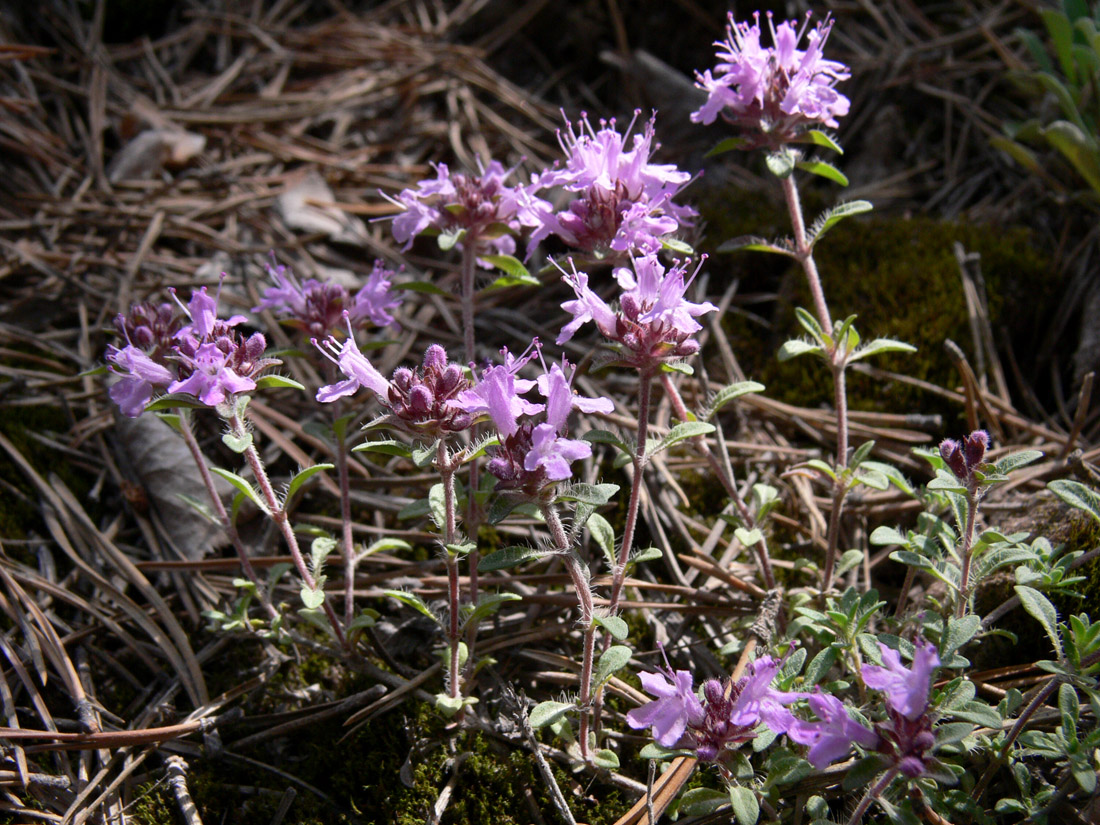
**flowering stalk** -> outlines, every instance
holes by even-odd
[[[459,620],[460,600],[460,583],[457,560],[451,548],[456,542],[456,506],[454,476],[459,464],[449,453],[445,441],[441,439],[438,445],[436,458],[433,463],[440,475],[444,494],[444,556],[448,578],[448,618],[447,633],[449,648],[448,677],[448,686],[449,696],[453,699],[458,699],[460,695],[460,658],[459,654],[460,634]]]
[[[199,472],[216,515],[227,535],[239,558],[244,575],[254,586],[261,603],[271,619],[277,618],[279,614],[272,604],[264,586],[258,576],[244,547],[238,532],[217,491],[212,477],[200,447],[191,428],[190,417],[185,410],[180,409],[180,431]]]
[[[272,486],[261,457],[253,444],[249,443],[243,453],[252,470],[271,517],[282,534],[298,573],[306,587],[316,591],[316,582],[308,568],[301,553],[297,538],[287,516],[284,502],[280,501]],[[340,623],[328,599],[323,602],[323,610],[341,647],[347,647],[347,641]],[[227,420],[233,437],[243,441],[249,438],[249,434],[239,414],[235,410]]]
[[[862,820],[862,818],[872,803],[889,785],[893,780],[899,771],[899,768],[895,766],[887,770],[876,783],[869,788],[867,792],[861,800],[849,820],[847,825],[858,825]]]
[[[617,610],[630,553],[633,546],[640,504],[640,494],[643,481],[643,473],[647,458],[645,450],[648,435],[649,409],[651,400],[653,369],[639,368],[637,445],[632,458],[633,475],[622,541],[616,566],[612,571],[612,581],[609,602],[609,611],[613,614]]]
[[[970,596],[970,576],[972,561],[973,540],[979,503],[983,490],[982,483],[985,452],[989,445],[989,436],[984,430],[976,430],[963,438],[961,442],[946,438],[939,446],[941,456],[955,477],[965,488],[967,514],[962,536],[961,565],[958,600],[956,607],[956,616],[960,618],[965,614]]]
[[[579,738],[582,759],[587,762],[589,757],[589,735],[590,719],[593,714],[591,688],[595,650],[596,624],[594,620],[594,605],[591,587],[583,564],[574,554],[559,514],[552,503],[543,503],[541,508],[555,548],[563,557],[572,580],[580,612],[580,622],[583,627],[583,645],[579,687],[578,704],[580,710],[579,725]]]
[[[352,528],[349,469],[344,428],[339,422],[340,412],[338,401],[332,412],[335,440],[335,457],[340,497],[342,532],[341,536],[345,563],[345,601],[344,620],[345,626],[350,626],[354,618],[354,587],[357,563]]]
[[[845,370],[847,365],[848,352],[844,341],[834,340],[830,351],[826,353],[832,373],[834,385],[834,400],[837,428],[836,465],[837,471],[834,484],[832,505],[828,524],[826,556],[822,589],[827,592],[832,584],[839,541],[840,524],[844,501],[848,491],[848,483],[841,469],[847,465],[848,443],[848,424]],[[827,334],[834,329],[814,257],[813,248],[807,236],[799,195],[792,173],[781,179],[782,186],[792,225],[795,257],[803,268],[810,289],[819,323]]]
[[[747,529],[752,530],[755,526],[755,520],[730,474],[706,442],[705,436],[699,435],[691,439],[696,448],[708,462],[733,502]],[[678,418],[685,422],[690,420],[688,410],[678,389],[670,374],[662,372],[661,379],[666,393]],[[766,540],[763,536],[755,545],[762,577],[767,590],[775,588],[775,580]]]

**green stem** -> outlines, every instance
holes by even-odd
[[[269,597],[252,564],[234,524],[221,499],[217,492],[213,478],[207,466],[205,458],[191,428],[190,417],[185,410],[180,410],[180,431],[198,469],[216,515],[238,556],[243,573],[255,587],[261,603],[270,618],[275,619],[279,614],[272,604]]]
[[[596,625],[594,621],[594,602],[590,584],[581,562],[572,551],[568,536],[555,507],[550,503],[543,503],[541,508],[555,548],[563,557],[573,582],[584,631],[578,702],[580,712],[579,727],[579,739],[582,759],[587,762],[589,758],[589,736],[590,716],[593,712],[591,690],[595,647]]]
[[[303,558],[296,536],[287,516],[284,503],[280,501],[271,484],[260,456],[255,447],[251,444],[245,449],[244,454],[256,478],[257,484],[270,512],[270,516],[283,536],[297,571],[304,584],[311,590],[316,590],[316,583]],[[346,648],[347,642],[343,630],[330,602],[326,599],[322,604],[323,610],[341,647]],[[233,435],[241,439],[249,435],[240,416],[234,414],[228,419]]]
[[[643,482],[643,473],[647,457],[645,452],[648,435],[648,421],[652,390],[652,369],[639,370],[639,384],[637,444],[633,458],[633,476],[622,540],[617,563],[612,572],[612,582],[609,600],[609,612],[612,616],[617,610],[630,553],[633,545],[640,505],[640,495]]]
[[[970,594],[970,577],[972,562],[973,539],[978,508],[978,494],[976,482],[972,481],[968,484],[967,497],[967,513],[963,536],[962,559],[958,600],[956,607],[956,617],[960,618],[964,616],[968,605]]]
[[[449,616],[447,632],[450,653],[448,679],[448,689],[451,699],[457,699],[460,695],[460,670],[459,655],[460,633],[459,621],[460,603],[460,583],[457,559],[448,548],[456,542],[456,502],[454,478],[456,467],[449,454],[444,440],[439,441],[435,465],[440,474],[444,493],[444,511],[445,515],[444,534],[444,555],[448,577],[448,610]]]

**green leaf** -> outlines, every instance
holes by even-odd
[[[463,623],[463,628],[475,627],[484,619],[498,612],[503,603],[523,600],[520,595],[512,593],[498,593],[496,594],[484,594],[480,596],[477,605],[472,610],[468,610],[468,614]]]
[[[948,710],[949,715],[955,718],[962,719],[968,722],[996,730],[1000,728],[1002,721],[1000,714],[991,706],[979,700],[970,700],[959,707]]]
[[[609,680],[614,673],[626,666],[632,655],[632,651],[630,647],[623,645],[613,645],[601,654],[595,670],[593,687],[597,687]]]
[[[1056,608],[1045,595],[1031,587],[1020,585],[1016,585],[1014,589],[1020,598],[1022,605],[1029,614],[1039,621],[1050,638],[1059,657],[1062,656],[1061,640],[1057,631],[1058,616]]]
[[[171,410],[179,408],[188,409],[206,409],[207,405],[201,402],[193,396],[183,393],[172,393],[160,396],[146,405],[144,412],[158,412],[164,410]]]
[[[750,142],[747,139],[738,137],[730,137],[722,140],[706,153],[703,157],[708,158],[729,152],[730,151],[748,146]]]
[[[1072,24],[1068,16],[1062,11],[1050,8],[1038,10],[1050,37],[1053,49],[1064,75],[1071,84],[1076,83],[1076,65],[1071,52],[1074,37]]]
[[[716,428],[711,424],[699,421],[685,421],[671,428],[667,434],[654,444],[646,444],[646,455],[651,456],[659,453],[681,442],[714,432]]]
[[[786,148],[782,148],[767,155],[765,159],[769,171],[778,178],[784,179],[790,176],[794,169],[798,158],[796,153]]]
[[[315,575],[321,570],[329,555],[336,549],[337,543],[335,539],[326,535],[316,537],[311,543],[311,552],[310,556],[311,568]]]
[[[464,238],[467,231],[463,228],[454,228],[447,230],[441,231],[436,239],[440,250],[445,252],[450,250]]]
[[[520,499],[509,495],[498,495],[492,502],[487,516],[487,520],[490,525],[494,525],[498,524],[502,521],[523,503]]]
[[[247,480],[236,474],[218,467],[210,467],[211,472],[227,481],[255,504],[263,512],[268,515],[271,515],[271,511],[263,500],[260,494]]]
[[[666,237],[661,239],[661,244],[663,249],[676,255],[688,257],[694,256],[695,252],[694,248],[686,242],[677,238]]]
[[[795,307],[794,311],[797,321],[803,328],[818,344],[824,345],[832,341],[831,337],[826,335],[825,332],[817,318],[811,313],[802,307]]]
[[[946,634],[940,645],[940,654],[944,657],[967,644],[981,629],[981,619],[977,616],[972,614],[959,618],[949,618]]]
[[[453,697],[446,693],[439,693],[434,696],[434,704],[437,711],[446,718],[452,718],[468,704],[477,700],[470,697],[457,696]]]
[[[352,452],[374,452],[389,455],[407,458],[411,458],[412,454],[412,450],[408,445],[396,440],[379,440],[377,441],[369,441],[358,445],[352,448]]]
[[[698,787],[687,790],[683,793],[680,800],[679,813],[684,816],[701,817],[712,813],[727,803],[728,799],[727,794],[712,788]]]
[[[532,727],[537,729],[551,724],[561,719],[568,713],[574,709],[575,704],[555,701],[544,701],[532,708],[529,717],[529,721]]]
[[[846,774],[842,784],[845,790],[861,789],[871,784],[872,780],[888,766],[888,760],[883,756],[876,753],[872,753],[859,760]]]
[[[811,237],[810,241],[811,245],[815,244],[832,228],[843,219],[871,211],[874,207],[870,202],[863,200],[856,200],[843,203],[826,211],[815,222],[811,228],[810,233]]]
[[[320,608],[325,599],[325,594],[323,590],[310,588],[306,585],[302,585],[300,592],[301,599],[306,608],[312,610]]]
[[[798,142],[802,142],[809,143],[831,149],[831,150],[843,155],[843,151],[839,144],[830,136],[826,133],[820,130],[811,130],[800,136]]]
[[[628,635],[628,625],[622,618],[615,616],[611,616],[601,617],[597,616],[592,620],[598,625],[604,628],[615,639],[619,641],[625,640]]]
[[[876,528],[872,533],[870,537],[870,543],[878,546],[889,545],[895,545],[908,546],[908,538],[897,529],[883,525]]]
[[[803,676],[804,683],[808,686],[818,685],[836,661],[838,656],[836,649],[830,646],[823,649],[812,659],[807,667]]]
[[[662,558],[664,554],[661,549],[654,546],[651,546],[635,552],[631,554],[628,560],[628,565],[634,565]]]
[[[418,445],[412,448],[410,458],[417,467],[423,469],[431,465],[438,453],[438,441],[428,445]]]
[[[515,282],[533,285],[540,285],[538,279],[534,278],[521,261],[513,256],[504,254],[496,255],[482,255],[480,259],[499,269],[512,278]]]
[[[785,342],[778,351],[778,360],[784,362],[805,354],[823,354],[823,350],[821,347],[800,339],[792,339]]]
[[[432,619],[438,623],[439,619],[421,598],[415,594],[408,591],[386,589],[381,592],[385,595],[391,597],[413,608],[425,616]]]
[[[759,251],[782,255],[789,257],[796,257],[794,250],[788,246],[784,246],[782,242],[772,242],[758,236],[742,235],[728,240],[719,245],[716,251],[722,253],[741,251]]]
[[[840,576],[857,566],[864,560],[864,551],[857,549],[851,549],[844,552],[836,563],[836,567],[834,572],[834,576]]]
[[[619,490],[619,485],[606,483],[600,484],[589,484],[580,483],[571,485],[565,490],[558,494],[557,501],[572,501],[597,507],[607,504],[610,500]]]
[[[607,770],[617,770],[620,766],[620,762],[618,756],[614,751],[607,749],[601,749],[592,755],[592,762],[596,767]]]
[[[1061,479],[1050,482],[1047,487],[1063,501],[1070,506],[1084,511],[1100,522],[1100,496],[1095,491],[1081,483],[1066,479]]]
[[[764,385],[754,381],[744,381],[728,385],[717,392],[710,401],[702,417],[706,421],[711,420],[719,410],[732,401],[746,394],[762,392],[766,389]]]
[[[428,294],[444,296],[450,294],[432,283],[424,281],[409,281],[397,284],[394,284],[391,288],[397,290],[405,290],[423,294]]]
[[[667,373],[675,373],[690,376],[694,375],[694,369],[690,364],[680,361],[664,361],[659,364],[660,371]]]
[[[876,338],[857,348],[849,357],[849,363],[875,355],[890,352],[901,352],[908,353],[918,351],[915,346],[889,338]]]
[[[1042,458],[1044,454],[1040,451],[1036,450],[1027,450],[1008,455],[1000,459],[993,464],[994,471],[999,474],[1006,475],[1014,470],[1038,460]]]
[[[534,559],[542,558],[546,553],[531,547],[523,546],[509,546],[493,552],[481,558],[478,567],[478,571],[483,573],[510,568]]]
[[[591,443],[597,443],[610,444],[617,447],[623,452],[629,454],[631,450],[626,443],[616,434],[606,430],[598,429],[593,429],[586,432],[582,437],[582,439]]]
[[[270,374],[261,377],[255,381],[257,389],[265,389],[288,388],[305,391],[306,387],[297,381],[285,376],[274,374]]]
[[[759,816],[759,804],[755,792],[750,788],[742,786],[732,785],[729,788],[729,797],[738,825],[755,825]]]
[[[849,182],[848,178],[838,169],[831,164],[823,161],[815,160],[808,161],[799,161],[796,165],[798,168],[813,174],[826,178],[843,186],[848,186]]]
[[[1042,129],[1042,136],[1068,160],[1096,193],[1100,193],[1100,153],[1095,138],[1089,136],[1078,124],[1060,119]]]
[[[643,759],[662,760],[671,759],[680,756],[695,756],[695,751],[688,749],[673,749],[665,748],[655,743],[647,743],[639,752],[639,757]]]
[[[295,494],[311,477],[320,472],[334,468],[334,464],[322,463],[301,470],[289,482],[287,494],[287,500],[291,499]]]
[[[734,534],[738,541],[746,547],[751,547],[763,539],[763,534],[757,527],[750,530],[739,527],[734,529]]]
[[[616,563],[614,530],[607,520],[596,512],[589,516],[586,525],[593,539],[603,552],[608,561],[611,567]]]

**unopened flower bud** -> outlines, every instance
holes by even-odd
[[[425,353],[423,364],[425,372],[430,371],[442,372],[447,366],[447,355],[445,349],[441,346],[437,344],[432,344],[427,349]]]
[[[908,778],[916,778],[922,775],[924,768],[923,762],[919,757],[911,756],[906,756],[899,761],[898,766],[899,770]]]
[[[641,308],[638,301],[635,296],[629,293],[624,293],[620,299],[620,304],[623,314],[629,319],[633,321],[637,319]]]
[[[408,410],[415,417],[422,417],[427,415],[431,410],[435,399],[430,389],[423,385],[419,384],[412,387],[409,392]]]
[[[392,376],[392,383],[398,390],[404,393],[408,393],[412,384],[414,376],[413,372],[404,366],[395,370]]]
[[[990,440],[988,434],[982,430],[976,430],[964,439],[963,450],[967,467],[972,471],[982,462],[985,452],[989,445]]]
[[[462,369],[457,364],[451,364],[446,367],[441,376],[437,384],[439,393],[444,396],[449,395],[457,388],[463,377]]]
[[[724,700],[724,689],[720,681],[716,679],[710,679],[705,682],[703,688],[704,696],[709,704],[716,704]]]
[[[967,463],[962,451],[960,444],[956,441],[951,439],[944,439],[939,446],[940,455],[957,478],[961,480],[965,480],[968,474],[967,469]]]

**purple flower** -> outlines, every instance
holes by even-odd
[[[374,392],[384,400],[388,397],[389,383],[361,352],[356,343],[348,320],[348,335],[341,343],[333,335],[321,344],[315,338],[312,343],[331,361],[336,364],[345,377],[345,380],[321,387],[316,396],[317,400],[323,403],[330,403],[342,397],[354,394],[362,386]]]
[[[227,337],[198,345],[192,354],[182,357],[182,363],[191,372],[187,378],[173,382],[168,388],[169,393],[186,393],[198,398],[203,404],[213,407],[223,403],[231,396],[253,390],[256,386],[255,380],[246,373],[253,370],[236,370],[237,362],[255,363],[261,356],[266,345],[263,336],[258,332],[242,343]]]
[[[517,218],[519,187],[506,186],[504,182],[513,170],[507,170],[497,161],[492,161],[477,175],[452,174],[443,162],[435,166],[437,178],[419,182],[415,189],[407,188],[395,197],[382,195],[404,210],[393,221],[393,237],[408,250],[416,236],[430,230],[439,233],[463,233],[463,238],[458,245],[474,243],[478,254],[513,254],[516,248],[513,233],[520,231],[520,223]]]
[[[809,32],[805,51],[796,48],[809,27],[809,16],[799,29],[793,20],[774,26],[769,12],[768,19],[773,45],[770,49],[762,46],[759,14],[754,15],[754,23],[737,23],[730,12],[726,39],[716,43],[718,61],[714,70],[696,74],[696,85],[708,92],[707,102],[691,116],[692,122],[710,124],[720,115],[750,133],[760,133],[757,137],[749,136],[750,142],[774,146],[792,140],[802,130],[820,125],[837,128],[837,118],[848,114],[849,100],[834,89],[836,83],[850,77],[849,68],[840,62],[823,59],[823,49],[834,22],[828,18]]]
[[[939,446],[939,453],[958,480],[964,484],[971,485],[975,479],[974,473],[979,470],[990,443],[990,439],[988,433],[982,430],[977,430],[964,437],[961,443],[951,439],[944,439]]]
[[[562,434],[565,430],[569,415],[574,407],[588,413],[600,412],[609,413],[614,409],[613,402],[606,398],[591,399],[580,396],[573,391],[562,367],[554,363],[548,372],[537,379],[540,392],[547,399],[545,421],[537,425],[532,432],[532,445],[524,460],[524,470],[535,473],[541,466],[549,480],[558,481],[570,478],[572,474],[569,466],[571,462],[588,457],[592,454],[591,444],[587,441],[565,438]]]
[[[577,299],[564,302],[561,306],[574,317],[562,330],[557,341],[559,345],[569,340],[584,323],[593,320],[604,336],[619,345],[624,360],[639,367],[674,358],[682,358],[698,352],[699,344],[691,337],[703,327],[694,319],[718,308],[709,302],[697,303],[686,300],[685,294],[696,273],[687,279],[685,263],[678,263],[666,270],[655,254],[632,258],[632,267],[619,267],[613,273],[622,290],[617,313],[589,287],[587,275],[574,271],[563,278],[573,288]]]
[[[517,378],[517,372],[535,356],[538,345],[537,339],[526,353],[516,358],[505,348],[501,350],[505,364],[488,367],[473,387],[460,394],[453,403],[458,408],[475,417],[487,414],[500,434],[505,437],[514,435],[519,429],[519,416],[536,414],[544,410],[544,405],[529,402],[521,396],[537,385],[533,380]]]
[[[915,647],[912,668],[906,668],[901,662],[899,652],[879,643],[884,666],[864,665],[861,670],[864,682],[868,687],[886,692],[886,704],[898,714],[911,721],[919,718],[926,712],[931,676],[940,663],[936,647],[923,639],[918,639]]]
[[[157,388],[164,387],[171,383],[177,376],[166,367],[155,361],[135,346],[129,345],[120,350],[113,346],[109,347],[106,356],[110,364],[111,371],[122,377],[108,390],[112,400],[119,405],[121,412],[128,417],[139,417]]]
[[[813,693],[808,700],[811,708],[818,718],[818,722],[795,719],[788,729],[786,734],[798,744],[809,745],[808,759],[819,771],[831,763],[845,757],[854,743],[871,750],[878,746],[879,738],[877,734],[851,718],[848,714],[842,702],[832,695],[821,693]]]
[[[287,267],[273,264],[274,260],[267,265],[267,272],[275,284],[266,288],[259,305],[253,308],[254,313],[266,309],[286,319],[293,326],[304,331],[312,337],[322,337],[333,333],[341,325],[344,311],[348,311],[351,324],[356,327],[368,320],[377,326],[387,326],[395,321],[389,311],[402,303],[391,291],[393,271],[385,268],[381,260],[376,262],[366,284],[358,291],[353,299],[345,287],[332,281],[322,282],[310,278],[300,284]]]
[[[762,656],[751,664],[749,677],[743,678],[737,685],[734,700],[729,712],[729,721],[735,725],[750,728],[754,727],[762,721],[776,733],[784,733],[795,719],[785,706],[803,697],[803,693],[778,691],[771,685],[781,665],[769,656]]]
[[[669,667],[655,673],[641,672],[639,676],[643,689],[658,699],[627,712],[626,718],[629,725],[635,729],[652,728],[655,741],[662,746],[668,748],[675,747],[684,734],[689,724],[696,727],[704,720],[704,711],[700,701],[693,691],[693,678],[690,671],[680,670],[673,673]]]
[[[627,149],[633,122],[621,136],[616,130],[614,121],[602,121],[598,132],[584,114],[576,125],[567,121],[567,130],[558,132],[559,143],[567,156],[565,165],[545,172],[520,194],[520,221],[535,228],[528,247],[528,255],[540,240],[554,233],[570,246],[587,253],[654,253],[660,250],[662,238],[691,223],[697,213],[689,207],[675,204],[672,200],[690,180],[690,175],[673,166],[650,163],[650,156],[660,146],[654,142],[654,119],[650,119],[639,134],[634,134]],[[562,211],[556,213],[548,202],[535,196],[536,190],[560,185],[568,191],[581,194]]]

